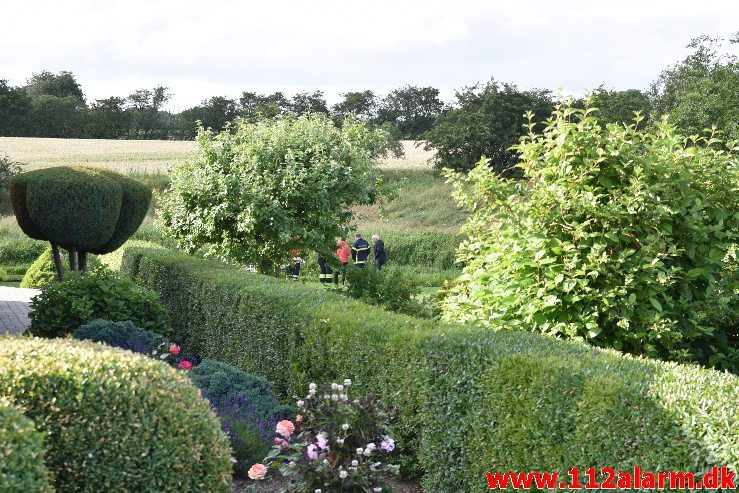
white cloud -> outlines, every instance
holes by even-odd
[[[687,41],[702,33],[727,36],[738,29],[739,3],[734,0],[704,0],[699,7],[685,0],[622,0],[618,2],[574,0],[461,1],[379,1],[351,2],[332,0],[251,2],[232,0],[194,1],[131,0],[102,2],[89,0],[3,2],[5,22],[0,35],[0,77],[19,85],[32,73],[44,69],[73,71],[90,99],[127,94],[138,88],[164,84],[176,93],[171,107],[181,110],[217,93],[235,97],[243,90],[286,91],[320,88],[333,100],[340,91],[370,88],[380,93],[405,83],[433,85],[449,95],[453,89],[492,77],[527,87],[565,88],[576,93],[601,83],[620,88],[646,88],[662,69],[684,57]]]

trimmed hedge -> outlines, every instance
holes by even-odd
[[[89,340],[95,342],[100,342],[113,347],[124,349],[149,356],[160,346],[169,343],[164,337],[157,333],[137,327],[130,320],[115,322],[103,319],[96,319],[74,330],[73,335],[76,340]]]
[[[19,409],[0,397],[0,492],[7,493],[49,493],[53,491],[49,483],[48,472],[44,463],[43,434],[35,429],[33,422],[24,416]]]
[[[392,430],[398,442],[399,460],[406,474],[425,473],[423,481],[429,492],[472,492],[484,489],[484,472],[491,470],[561,470],[576,466],[611,466],[622,471],[638,463],[644,470],[685,470],[700,472],[714,464],[739,468],[739,406],[736,401],[739,377],[694,366],[639,359],[541,335],[517,332],[496,332],[453,326],[390,313],[337,295],[326,290],[236,271],[227,265],[160,250],[130,249],[125,252],[122,270],[158,293],[173,315],[171,336],[190,345],[205,357],[216,358],[273,381],[283,398],[302,394],[308,381],[327,382],[346,377],[392,406]]]
[[[231,454],[226,437],[222,434],[218,420],[184,373],[146,357],[92,343],[70,340],[2,337],[0,341],[0,394],[18,407],[46,433],[46,464],[55,479],[55,487],[58,492],[198,492],[231,493]]]

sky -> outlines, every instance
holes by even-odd
[[[243,91],[294,93],[322,89],[330,103],[338,101],[342,92],[369,89],[381,94],[406,84],[438,87],[445,101],[453,100],[454,90],[491,79],[514,83],[523,88],[544,88],[578,95],[601,84],[614,89],[646,89],[662,70],[688,55],[687,42],[702,34],[728,38],[739,29],[739,0],[487,0],[260,1],[232,0],[125,0],[11,0],[2,2],[3,21],[0,33],[0,78],[20,86],[36,71],[73,71],[88,100],[127,95],[138,89],[165,85],[174,93],[168,109],[179,112],[215,95],[237,98]]]

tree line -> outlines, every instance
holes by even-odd
[[[514,84],[493,80],[456,91],[455,101],[445,105],[437,88],[406,85],[382,96],[369,90],[345,92],[338,103],[329,107],[322,91],[300,92],[290,97],[281,92],[262,94],[246,91],[237,99],[215,96],[179,113],[168,112],[163,108],[173,95],[167,87],[137,90],[128,96],[86,101],[81,86],[71,72],[42,72],[33,75],[24,86],[12,87],[0,79],[0,136],[132,139],[193,139],[199,123],[218,132],[237,117],[250,121],[290,114],[322,113],[330,116],[339,127],[347,116],[383,127],[397,139],[424,140],[427,148],[436,150],[436,162],[439,167],[471,169],[482,155],[491,159],[491,165],[503,174],[511,172],[518,158],[509,148],[517,143],[524,130],[525,112],[532,111],[539,122],[549,117],[561,98],[546,89],[520,89]],[[632,123],[636,111],[641,115],[640,125],[653,127],[666,115],[684,135],[696,135],[713,126],[722,130],[725,139],[739,139],[739,60],[725,49],[724,39],[701,36],[690,43],[692,51],[686,58],[663,71],[648,90],[614,90],[601,86],[592,91],[588,105],[599,108],[597,116],[601,123]],[[576,107],[584,107],[586,100],[570,101]],[[739,43],[739,32],[728,43]]]

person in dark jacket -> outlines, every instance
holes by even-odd
[[[355,235],[355,241],[352,247],[351,252],[352,259],[355,266],[363,269],[369,256],[371,247],[367,241],[362,238],[361,234],[357,233]]]
[[[378,235],[373,235],[372,238],[374,245],[373,255],[376,268],[380,271],[387,261],[387,257],[384,246],[384,243]]]
[[[326,259],[319,254],[317,260],[319,267],[319,278],[321,283],[333,283],[333,272],[331,267],[327,265]]]

